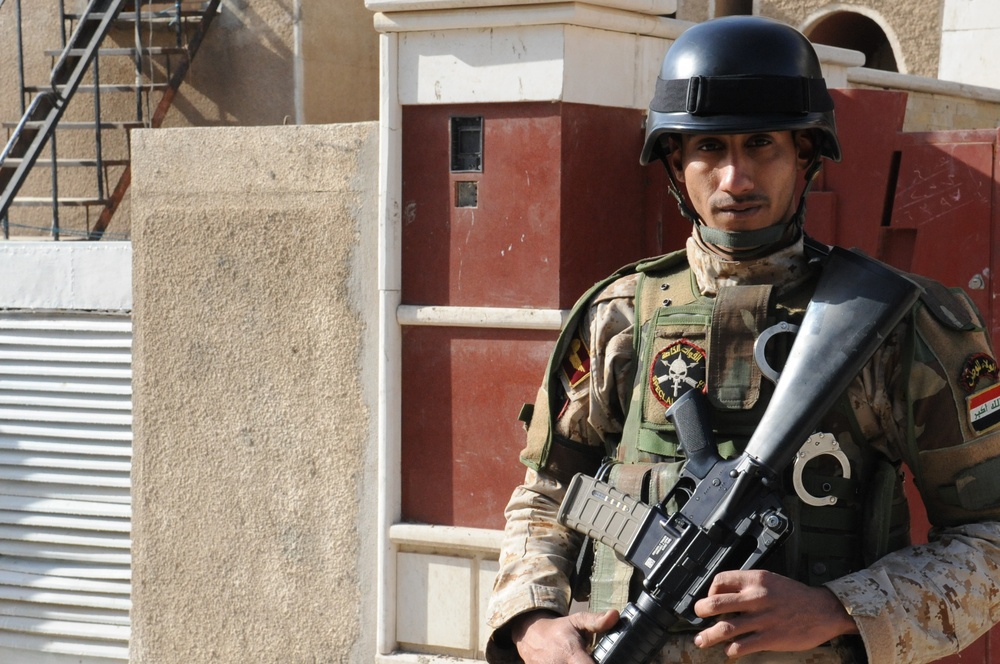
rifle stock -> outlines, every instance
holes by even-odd
[[[790,463],[799,447],[814,430],[817,424],[919,297],[921,289],[916,283],[876,261],[858,253],[833,246],[828,256],[815,293],[807,309],[770,403],[747,445],[746,452],[777,474]]]

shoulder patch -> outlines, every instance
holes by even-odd
[[[988,378],[995,380],[998,378],[998,366],[996,360],[988,354],[980,352],[970,355],[964,363],[960,376],[960,383],[967,392],[973,392],[981,379]]]

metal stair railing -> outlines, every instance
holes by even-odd
[[[210,25],[219,10],[221,0],[210,0],[206,5],[201,15],[197,29],[191,37],[187,47],[187,56],[171,75],[165,91],[149,121],[149,127],[154,128],[160,127],[184,79]],[[131,165],[127,164],[98,219],[89,235],[90,240],[99,240],[103,236],[113,216],[131,184]],[[178,12],[177,41],[181,44],[180,2],[177,2]]]
[[[57,124],[95,58],[99,47],[112,24],[127,0],[91,0],[66,45],[50,76],[51,91],[38,95],[25,111],[21,121],[3,151],[4,159],[0,161],[0,217],[3,221],[4,238],[9,237],[8,210],[43,148],[53,136]],[[14,167],[5,165],[6,159],[12,157],[19,159]]]
[[[19,122],[2,122],[12,133],[0,156],[0,220],[4,239],[9,239],[11,226],[49,233],[57,241],[62,233],[91,240],[127,238],[127,233],[115,234],[106,231],[128,190],[131,182],[128,153],[129,132],[132,128],[161,126],[213,19],[220,12],[221,0],[187,2],[176,0],[93,0],[82,14],[65,11],[65,0],[58,0],[61,48],[45,50],[45,55],[57,59],[48,85],[25,85],[21,0],[15,0],[21,117]],[[102,47],[98,38],[86,42],[77,36],[84,23],[100,21],[103,26],[134,22],[134,47]],[[56,129],[94,128],[94,157],[63,158],[56,155]],[[97,195],[61,195],[58,172],[65,167],[95,168],[97,184]],[[120,121],[102,119],[101,94],[111,92],[135,92],[135,120]],[[134,83],[102,83],[100,59],[110,56],[130,56],[134,66]],[[19,195],[17,190],[33,169],[51,168],[51,196]],[[51,221],[44,225],[11,222],[7,216],[11,207],[36,208],[51,205]],[[67,115],[61,115],[74,91],[76,97],[83,93],[94,94],[93,122],[68,121],[79,109],[77,103]],[[125,152],[106,159],[102,142],[102,129],[124,130]],[[75,216],[60,229],[59,211],[62,205],[84,210],[85,217]],[[154,46],[153,27],[158,24],[166,29],[167,43]],[[81,75],[72,81],[66,73],[73,64],[81,65]],[[48,159],[38,157],[47,139],[53,154]],[[161,57],[165,78],[157,77],[155,60]],[[66,37],[66,24],[77,23],[72,39]],[[80,83],[88,61],[91,80]],[[101,210],[96,224],[91,220],[91,209]],[[107,187],[117,174],[119,179],[111,193]],[[147,25],[150,29],[146,44],[141,33]],[[153,92],[162,92],[154,110]],[[75,178],[70,189],[78,189],[81,179]],[[47,125],[45,120],[53,115],[56,121]],[[48,129],[48,139],[38,135]],[[38,187],[28,184],[25,189]]]

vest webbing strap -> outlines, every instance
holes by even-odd
[[[942,487],[940,491],[941,499],[949,504],[963,507],[968,510],[980,510],[995,506],[1000,502],[1000,458],[994,458],[981,463],[960,474],[954,485]]]
[[[713,311],[710,332],[708,367],[708,383],[711,398],[724,408],[740,410],[752,408],[759,398],[762,373],[754,358],[754,344],[768,317],[773,287],[769,285],[732,286],[720,288]],[[718,359],[745,358],[749,359],[737,381],[732,380],[729,368],[724,361],[712,361]]]

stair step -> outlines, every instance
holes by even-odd
[[[129,130],[139,128],[143,128],[147,125],[141,121],[103,121],[99,124],[101,129],[124,129]],[[70,130],[91,130],[96,129],[96,123],[91,121],[72,122],[70,121],[60,121],[56,126],[57,129]],[[30,121],[24,123],[25,128],[30,129],[41,129],[46,121]],[[10,129],[18,126],[20,121],[3,121],[0,126]]]
[[[110,200],[97,197],[59,197],[57,200],[58,205],[70,207],[93,206],[106,206]],[[11,202],[11,206],[26,207],[51,207],[54,200],[50,197],[15,197]]]
[[[129,129],[142,128],[146,126],[144,122],[140,121],[102,121],[100,124],[101,129]],[[60,121],[56,126],[57,129],[74,130],[79,130],[96,129],[96,122],[80,122]],[[45,121],[29,121],[24,123],[25,128],[34,129],[40,129],[45,123]],[[16,128],[20,123],[20,121],[3,121],[0,125],[5,128]]]
[[[153,12],[145,11],[138,14],[139,20],[144,23],[168,23],[176,20],[177,14],[173,9],[165,9]],[[181,10],[180,15],[183,18],[201,17],[204,13],[204,9],[193,8]],[[137,15],[135,11],[127,12],[120,12],[116,20],[128,22],[135,22]],[[83,18],[83,14],[68,13],[64,15],[67,20],[78,21]],[[103,19],[106,14],[102,12],[96,12],[89,15],[90,20],[99,21]]]
[[[142,54],[146,56],[176,55],[188,53],[186,47],[142,47]],[[97,52],[102,56],[134,56],[137,50],[136,48],[120,47],[122,48],[102,48]],[[63,50],[59,49],[49,49],[45,51],[45,55],[51,57],[58,57],[63,54]],[[82,56],[86,53],[86,49],[70,49],[69,56]]]
[[[207,8],[209,3],[205,0],[183,0],[179,3],[174,0],[141,0],[140,4],[143,9],[148,10],[155,8],[168,9],[172,10],[180,3],[182,9],[192,10],[193,9],[203,10]],[[134,11],[136,2],[125,2],[124,8],[130,11]]]
[[[135,92],[137,87],[146,92],[157,90],[164,90],[170,87],[168,83],[145,83],[138,86],[134,83],[128,84],[125,83],[121,84],[102,84],[99,86],[102,93],[109,92]],[[52,86],[50,85],[29,85],[24,87],[24,92],[34,93],[38,93],[50,91],[54,89],[61,92],[65,90],[67,86],[63,85]],[[80,84],[75,92],[80,93],[95,93],[95,86],[91,84],[88,85]]]
[[[26,228],[35,228],[39,231],[49,233],[49,236],[41,235],[32,235],[22,234],[16,235],[12,232],[9,238],[10,242],[27,241],[37,242],[56,241],[51,235],[51,228],[37,228],[32,226],[20,225],[15,225],[12,221],[11,228],[19,228],[22,226]],[[76,231],[59,230],[59,242],[74,241],[85,241],[89,239],[86,233]]]
[[[94,158],[58,158],[55,163],[61,167],[98,167],[98,161]],[[100,163],[104,166],[126,166],[130,163],[128,159],[103,159]],[[13,168],[19,166],[23,160],[19,158],[10,157],[2,162],[2,167],[5,168],[9,167]],[[47,168],[52,166],[52,159],[37,159],[34,166]]]

